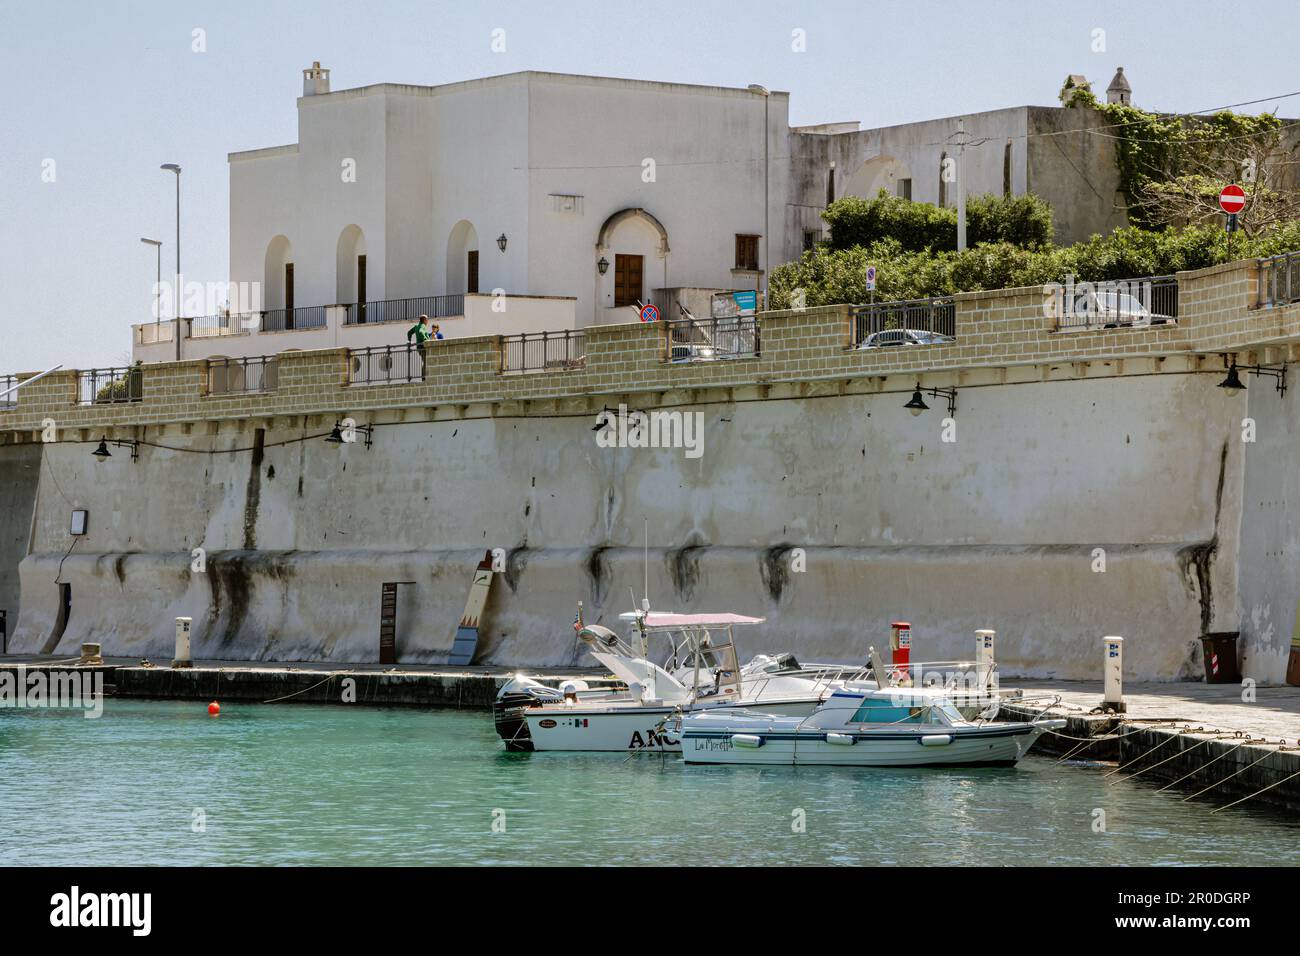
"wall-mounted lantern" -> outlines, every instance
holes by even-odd
[[[930,388],[923,390],[918,382],[910,400],[903,406],[914,416],[918,416],[924,411],[929,409],[922,396],[923,391],[933,397],[942,397],[947,399],[949,417],[955,416],[956,395],[956,389]]]
[[[605,275],[609,267],[609,262],[603,255],[597,263],[597,268],[600,275]]]
[[[91,454],[101,463],[111,457],[111,453],[108,449],[109,441],[105,435],[101,440],[98,446]],[[114,440],[110,443],[115,447],[127,447],[131,449],[131,460],[134,462],[138,461],[138,452],[139,442],[135,440]]]
[[[506,251],[508,239],[504,231],[497,239],[497,243],[499,250],[503,253]]]
[[[337,421],[325,441],[339,446],[355,443],[355,438],[344,438],[344,430],[341,422]],[[372,436],[374,426],[353,424],[348,427],[351,432],[360,433],[365,437],[364,446],[368,449],[373,445]]]
[[[1286,363],[1278,367],[1257,366],[1238,366],[1235,360],[1231,360],[1225,378],[1218,386],[1232,393],[1246,390],[1246,384],[1240,379],[1239,369],[1243,369],[1252,375],[1270,377],[1275,380],[1275,388],[1281,398],[1285,395],[1287,387],[1286,378]],[[1229,357],[1225,356],[1225,361],[1229,361]]]

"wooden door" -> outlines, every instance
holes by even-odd
[[[643,300],[643,256],[635,255],[615,254],[615,307],[634,305]]]
[[[467,252],[467,268],[466,293],[477,293],[479,289],[479,255],[478,250],[472,250]]]

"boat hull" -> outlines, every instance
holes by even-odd
[[[772,733],[755,730],[746,734],[722,731],[684,732],[679,739],[684,762],[698,764],[803,765],[885,767],[962,766],[1012,766],[1026,754],[1042,730],[1031,725],[1013,725],[967,732],[954,728],[938,734],[934,727],[921,732],[830,734],[842,742],[833,742],[822,732]],[[951,743],[937,743],[941,737],[951,737]],[[923,743],[923,738],[930,738],[931,744]]]
[[[594,708],[556,706],[528,708],[519,715],[526,725],[529,747],[522,746],[522,735],[514,735],[515,746],[510,746],[511,738],[505,738],[510,749],[541,751],[624,752],[651,749],[676,753],[681,749],[679,744],[666,738],[663,732],[664,723],[678,710],[672,707],[645,707],[610,710]],[[763,701],[764,711],[785,716],[807,716],[818,706],[818,699],[805,698],[780,701]],[[726,704],[708,708],[709,713],[737,709]]]

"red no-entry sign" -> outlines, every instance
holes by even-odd
[[[1224,212],[1230,214],[1240,213],[1245,205],[1245,192],[1240,186],[1233,184],[1225,187],[1221,192],[1219,198],[1219,203]]]

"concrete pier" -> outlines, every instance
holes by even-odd
[[[1188,797],[1211,811],[1245,797],[1242,808],[1265,804],[1290,810],[1300,809],[1300,687],[1270,686],[1254,688],[1255,701],[1245,702],[1241,685],[1209,685],[1202,683],[1130,684],[1125,687],[1126,715],[1095,714],[1104,694],[1101,682],[1057,682],[1015,681],[1023,700],[1006,700],[1001,711],[1002,718],[1063,717],[1069,722],[1059,734],[1043,734],[1035,750],[1067,757],[1072,760],[1113,762],[1118,771],[1111,779],[1118,785],[1168,786],[1181,798]]]
[[[381,706],[417,706],[437,708],[490,708],[499,688],[520,670],[516,668],[472,666],[347,664],[300,662],[269,663],[198,660],[190,668],[174,669],[167,664],[143,664],[140,659],[110,658],[94,669],[104,673],[106,695],[134,698],[330,704],[351,703]],[[527,676],[555,686],[570,678],[581,679],[596,687],[606,682],[604,672],[597,669],[569,668],[529,668]],[[83,670],[58,657],[28,655],[0,657],[0,670]]]

